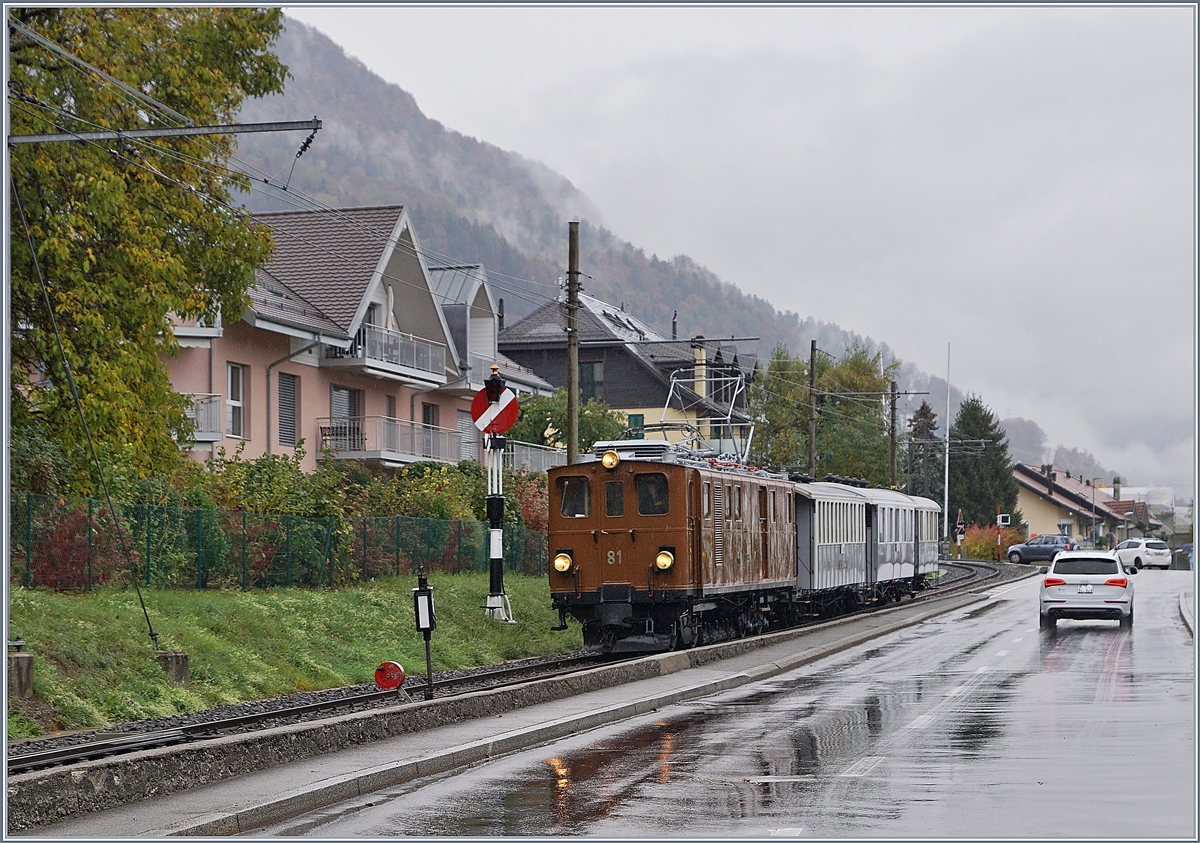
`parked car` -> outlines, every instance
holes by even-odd
[[[1167,544],[1163,541],[1151,538],[1133,538],[1120,543],[1116,549],[1116,554],[1123,564],[1137,568],[1148,567],[1160,567],[1167,570],[1171,564],[1171,553]]]
[[[1134,593],[1132,575],[1137,574],[1137,569],[1124,566],[1114,553],[1094,551],[1059,552],[1050,565],[1041,569],[1044,576],[1039,588],[1039,623],[1042,628],[1054,629],[1059,619],[1115,619],[1124,627],[1131,627],[1133,622]]]
[[[1068,536],[1048,534],[1034,537],[1021,544],[1013,545],[1009,547],[1006,554],[1009,561],[1016,564],[1053,559],[1056,554],[1063,551],[1069,551],[1077,549],[1077,544],[1073,538]]]

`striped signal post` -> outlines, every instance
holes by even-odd
[[[485,444],[484,457],[488,480],[486,509],[489,526],[489,560],[490,586],[485,611],[490,619],[513,623],[511,608],[503,587],[503,520],[504,510],[503,481],[503,457],[506,441],[502,435],[516,422],[518,407],[515,394],[505,386],[504,379],[499,376],[498,366],[492,365],[492,374],[484,383],[484,388],[473,398],[471,411],[475,425],[484,435]]]

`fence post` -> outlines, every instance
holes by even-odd
[[[151,578],[150,572],[151,568],[151,536],[152,514],[152,506],[146,503],[145,508],[145,533],[146,537],[145,542],[146,546],[145,551],[145,575],[144,573],[145,584],[149,586]]]
[[[362,516],[362,575],[364,580],[368,579],[367,556],[367,516]]]
[[[93,528],[94,501],[89,496],[88,500],[88,559],[87,563],[88,581],[87,590],[91,591],[93,587],[93,579],[94,565],[93,561],[94,555]]]
[[[196,586],[198,590],[203,588],[203,555],[202,551],[203,547],[202,538],[204,509],[197,508],[196,512],[197,520],[196,556],[197,564],[197,581]]]
[[[284,515],[285,525],[285,547],[286,569],[286,578],[285,585],[290,588],[292,579],[292,571],[290,547],[291,529],[291,517],[288,513]]]
[[[459,572],[461,572],[462,564],[462,520],[457,518],[456,522],[456,567]]]
[[[25,582],[26,587],[32,587],[32,545],[33,541],[32,534],[32,493],[26,493],[26,559]]]
[[[242,591],[248,590],[248,571],[247,548],[246,519],[246,513],[243,509],[241,520],[242,546]]]
[[[396,515],[393,518],[395,525],[395,543],[394,541],[395,551],[394,576],[400,576],[400,539],[401,535],[400,522],[400,516]]]

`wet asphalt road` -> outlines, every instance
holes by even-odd
[[[1192,573],[1145,571],[1136,577],[1136,623],[1130,632],[1109,621],[1061,621],[1057,632],[1039,631],[1036,611],[1037,577],[998,588],[993,600],[950,613],[771,680],[513,755],[452,775],[414,783],[261,830],[255,834],[332,837],[532,835],[626,837],[1185,837],[1196,837],[1194,644],[1179,615],[1179,593],[1192,588]]]

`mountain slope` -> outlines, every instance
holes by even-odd
[[[321,33],[291,19],[276,49],[291,73],[284,95],[245,103],[242,121],[295,120],[317,115],[324,123],[310,148],[297,160],[301,137],[294,133],[245,134],[239,138],[239,158],[290,187],[286,192],[259,184],[246,204],[258,211],[299,207],[301,193],[332,207],[402,203],[409,207],[430,263],[481,262],[487,266],[510,319],[519,318],[558,293],[558,279],[566,273],[568,219],[582,219],[580,243],[584,287],[590,294],[621,305],[668,336],[676,312],[680,335],[759,337],[759,342],[738,344],[765,359],[776,344],[785,344],[793,355],[807,357],[811,338],[825,351],[839,356],[854,340],[881,350],[889,361],[895,357],[886,346],[811,317],[776,310],[766,300],[744,293],[684,255],[660,260],[605,230],[598,208],[566,179],[541,164],[451,130],[422,114],[412,95],[378,77]],[[900,404],[909,413],[925,398],[944,413],[946,384],[905,364],[901,391],[930,391]],[[952,389],[953,414],[961,397]]]

